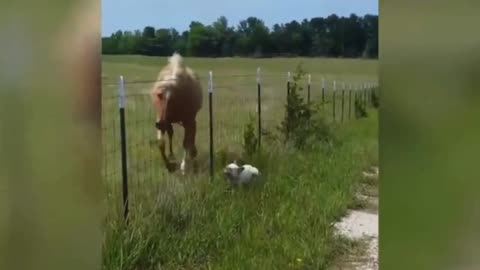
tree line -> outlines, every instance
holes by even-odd
[[[262,57],[285,56],[313,56],[358,58],[356,57],[378,58],[378,15],[366,15],[362,17],[352,14],[347,17],[341,17],[333,14],[326,17],[317,17],[299,22],[295,20],[284,24],[275,24],[270,30],[260,18],[250,17],[242,21],[235,27],[229,25],[226,17],[222,16],[210,25],[205,25],[196,21],[191,22],[188,30],[181,33],[172,28],[162,28],[156,29],[152,26],[146,26],[143,30],[127,31],[117,31],[109,37],[102,37],[102,54],[136,54],[152,56],[168,56],[176,51],[186,56],[203,57],[230,57],[235,56]]]

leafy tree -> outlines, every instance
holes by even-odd
[[[224,56],[233,56],[233,47],[235,40],[235,30],[233,27],[229,27],[227,18],[224,16],[222,16],[217,19],[217,21],[213,23],[213,30],[214,28],[216,38],[218,42],[217,55]]]
[[[143,31],[143,32],[142,36],[147,39],[150,39],[155,38],[155,28],[151,26],[146,26]]]
[[[187,49],[187,55],[194,56],[216,56],[216,50],[218,45],[218,41],[213,27],[209,26],[205,26],[199,22],[192,22],[190,25],[190,31],[188,36]]]
[[[136,54],[166,56],[170,55],[175,51],[185,55],[205,57],[230,56],[250,56],[261,57],[275,55],[317,56],[336,57],[365,57],[374,58],[378,57],[378,15],[366,15],[362,17],[352,14],[348,17],[341,17],[333,14],[325,18],[319,17],[298,21],[294,20],[283,24],[275,24],[270,30],[261,19],[254,17],[249,17],[242,21],[235,27],[230,26],[226,17],[222,16],[210,25],[205,25],[199,22],[191,22],[189,29],[180,34],[177,30],[164,28],[156,29],[152,26],[146,26],[143,30],[127,31],[117,31],[109,37],[102,37],[102,54]]]
[[[268,26],[267,28],[263,21],[255,17],[250,17],[245,20],[241,21],[237,29],[238,37],[236,45],[236,52],[241,55],[258,56],[262,56],[264,52],[268,52],[271,47],[271,45]]]
[[[366,15],[362,21],[362,25],[365,30],[367,40],[366,43],[365,49],[364,56],[369,57],[378,57],[378,16],[368,15]]]

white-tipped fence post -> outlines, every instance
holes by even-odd
[[[257,93],[258,111],[258,147],[260,150],[261,144],[262,127],[261,124],[262,120],[261,117],[261,85],[260,72],[261,70],[259,66],[257,69],[257,75],[256,79],[257,83]]]
[[[126,97],[125,88],[125,84],[124,77],[120,75],[119,82],[118,92],[119,104],[120,130],[121,157],[122,186],[122,191],[124,214],[124,219],[127,223],[128,219],[129,208],[128,189],[128,180],[127,161],[126,138],[125,115],[125,95]]]
[[[348,114],[349,120],[351,117],[351,112],[352,106],[351,102],[352,90],[352,85],[353,84],[349,83],[349,102],[348,100],[349,104],[349,113],[348,111],[349,116]]]
[[[367,86],[368,91],[367,100],[370,105],[371,105],[372,101],[371,100],[372,91],[370,83],[368,83]]]
[[[310,104],[311,94],[311,74],[308,74],[308,79],[307,94],[307,104]]]
[[[358,96],[358,87],[357,83],[355,83],[353,84],[354,94],[355,92],[354,97],[354,106],[356,102],[357,102]]]
[[[336,82],[334,79],[333,84],[333,92],[332,96],[333,102],[332,107],[333,105],[333,121],[336,121],[336,108],[335,103],[336,105]]]
[[[365,83],[363,83],[364,93],[363,92],[364,96],[364,104],[365,110],[367,109],[368,101],[367,102],[368,97],[367,92],[368,94],[367,84]]]
[[[323,77],[321,81],[322,81],[321,85],[322,89],[322,104],[326,103],[325,102],[325,82],[324,78]]]
[[[375,86],[373,82],[371,82],[371,87],[372,95],[375,94],[375,96],[379,97],[377,95],[378,93],[376,91]],[[372,96],[371,97],[372,99]]]
[[[341,110],[342,108],[341,117],[341,122],[345,121],[344,120],[344,109],[345,93],[345,82],[342,82],[342,97]]]
[[[287,97],[289,96],[290,92],[291,75],[291,72],[288,72],[287,75]]]
[[[210,174],[211,180],[213,180],[214,174],[214,150],[213,129],[213,102],[212,104],[213,98],[213,72],[209,71],[208,95],[209,101],[209,124],[210,154]]]
[[[291,118],[290,99],[290,92],[291,76],[291,72],[288,72],[287,75],[287,113],[286,132],[286,136],[288,140],[289,136],[290,128],[290,124],[289,122]]]

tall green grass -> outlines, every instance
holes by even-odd
[[[130,223],[126,227],[119,219],[107,221],[104,251],[104,269],[326,269],[338,253],[338,240],[333,233],[332,223],[343,215],[351,201],[362,172],[366,167],[377,162],[376,119],[375,115],[337,130],[338,141],[332,145],[315,144],[308,150],[300,152],[290,147],[269,145],[267,149],[253,157],[250,162],[258,166],[263,173],[262,183],[249,189],[228,191],[226,183],[219,176],[213,181],[202,179],[167,179],[154,191],[145,189],[142,203],[136,205],[142,209],[133,211]]]

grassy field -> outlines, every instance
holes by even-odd
[[[158,70],[167,62],[165,58],[130,56],[104,56],[102,76],[103,86],[103,109],[104,171],[109,210],[106,228],[103,269],[327,269],[335,256],[344,251],[347,243],[333,236],[331,223],[340,217],[352,202],[353,192],[363,169],[378,162],[377,119],[376,111],[369,110],[369,118],[356,120],[348,117],[348,101],[344,107],[345,124],[332,124],[336,137],[335,144],[312,143],[311,149],[301,151],[275,140],[264,140],[262,152],[249,160],[264,172],[264,183],[249,190],[229,192],[220,177],[212,182],[208,181],[208,104],[205,99],[204,108],[198,117],[198,130],[197,142],[202,171],[196,178],[165,174],[155,142],[154,118],[147,93],[153,82],[138,82],[155,80]],[[305,70],[312,75],[311,102],[318,102],[321,98],[321,78],[326,78],[327,100],[331,100],[333,79],[351,84],[377,80],[377,61],[362,60],[300,59],[265,59],[259,60],[235,58],[209,59],[186,58],[185,62],[199,73],[206,91],[208,70],[212,70],[214,75],[214,132],[216,156],[220,158],[220,152],[240,153],[242,149],[242,132],[250,114],[256,117],[257,95],[255,75],[257,66],[262,68],[262,121],[265,129],[272,133],[283,118],[286,95],[286,74],[302,62]],[[127,104],[126,108],[131,222],[127,228],[122,226],[121,215],[118,102],[116,96],[118,75],[124,75],[127,82]],[[341,92],[337,92],[336,107],[337,123],[341,115]],[[183,131],[176,128],[175,143],[180,146]],[[331,102],[325,109],[330,117],[332,108]],[[176,156],[181,157],[180,147],[176,147]],[[216,163],[216,172],[224,164]],[[342,83],[336,83],[340,90]]]

